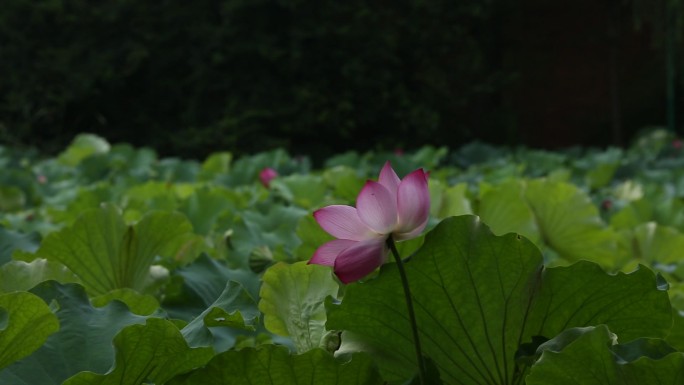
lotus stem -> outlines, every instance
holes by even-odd
[[[388,237],[386,242],[394,257],[401,279],[410,322],[411,326],[417,361],[419,372],[420,385],[426,385],[425,381],[426,377],[424,361],[422,355],[421,347],[418,329],[414,311],[409,283],[405,272],[404,263],[397,250],[394,242],[391,236]]]

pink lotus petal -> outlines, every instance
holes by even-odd
[[[263,169],[262,169],[259,174],[259,178],[263,186],[267,188],[269,187],[271,180],[272,180],[278,176],[278,175],[277,171],[272,168],[268,167]]]
[[[385,262],[387,253],[385,243],[385,238],[379,238],[379,239],[360,242],[346,249],[336,258],[334,266],[334,272],[343,283],[349,283],[361,279],[369,274]]]
[[[364,240],[373,237],[373,231],[366,226],[359,217],[357,209],[353,207],[344,205],[331,205],[315,211],[313,215],[320,226],[327,232],[337,238],[358,241]]]
[[[368,181],[362,189],[357,198],[356,204],[358,216],[369,228],[380,234],[388,234],[395,228],[397,221],[397,201],[393,195],[384,186],[377,182]]]
[[[395,241],[400,241],[407,240],[415,238],[421,234],[426,226],[428,222],[428,218],[426,218],[425,222],[421,224],[412,230],[408,232],[395,232],[391,235]]]
[[[348,240],[332,240],[320,246],[309,261],[308,264],[315,264],[334,267],[336,257],[345,250],[360,242]]]
[[[405,177],[401,182],[398,188],[397,196],[398,224],[395,232],[413,234],[419,229],[418,233],[425,227],[429,215],[430,201],[427,179],[426,175],[422,169],[418,169]]]
[[[383,167],[380,173],[378,182],[394,195],[395,199],[397,195],[397,190],[400,183],[400,179],[392,168],[390,163],[388,160]]]

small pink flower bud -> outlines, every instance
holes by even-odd
[[[271,181],[278,176],[278,174],[273,168],[267,167],[262,170],[259,174],[259,178],[261,182],[264,187],[269,188],[270,184]]]
[[[612,208],[613,204],[611,200],[609,199],[604,199],[601,204],[601,208],[605,210],[609,210]]]

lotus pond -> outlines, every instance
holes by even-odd
[[[664,131],[653,131],[637,139],[628,149],[576,148],[555,152],[472,143],[457,149],[426,147],[411,152],[341,153],[314,167],[308,158],[277,150],[234,159],[230,152],[214,153],[199,161],[158,156],[153,150],[112,143],[94,135],[82,134],[55,157],[0,146],[0,385],[183,384],[529,384],[684,384],[684,152],[680,141]],[[400,195],[391,221],[362,223],[388,224],[376,248],[385,257],[351,278],[340,271],[358,268],[354,263],[336,264],[322,257],[308,263],[321,247],[335,241],[330,223],[312,214],[328,206],[369,206],[357,199],[389,160],[398,182],[379,181],[395,196],[400,177],[410,181],[411,197],[425,181],[424,197],[415,207]],[[414,335],[402,284],[402,271],[408,280],[422,360],[417,359]],[[332,230],[346,245],[367,241],[368,234],[349,228]],[[396,251],[404,261],[397,264],[382,244],[396,237]]]

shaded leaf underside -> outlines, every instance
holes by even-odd
[[[539,335],[550,338],[569,327],[604,324],[625,340],[642,336],[663,337],[671,325],[671,314],[667,292],[657,288],[655,275],[647,269],[640,269],[631,274],[608,275],[593,263],[581,262],[569,267],[543,269],[539,250],[527,240],[514,234],[497,237],[475,216],[462,216],[445,220],[427,236],[425,244],[406,265],[424,352],[434,361],[445,384],[518,384],[528,368],[516,366],[515,353],[520,345]],[[386,264],[377,279],[348,287],[341,305],[328,304],[328,329],[348,331],[342,351],[366,350],[373,353],[385,378],[392,381],[400,381],[411,377],[416,367],[409,325],[399,277],[394,264]]]

